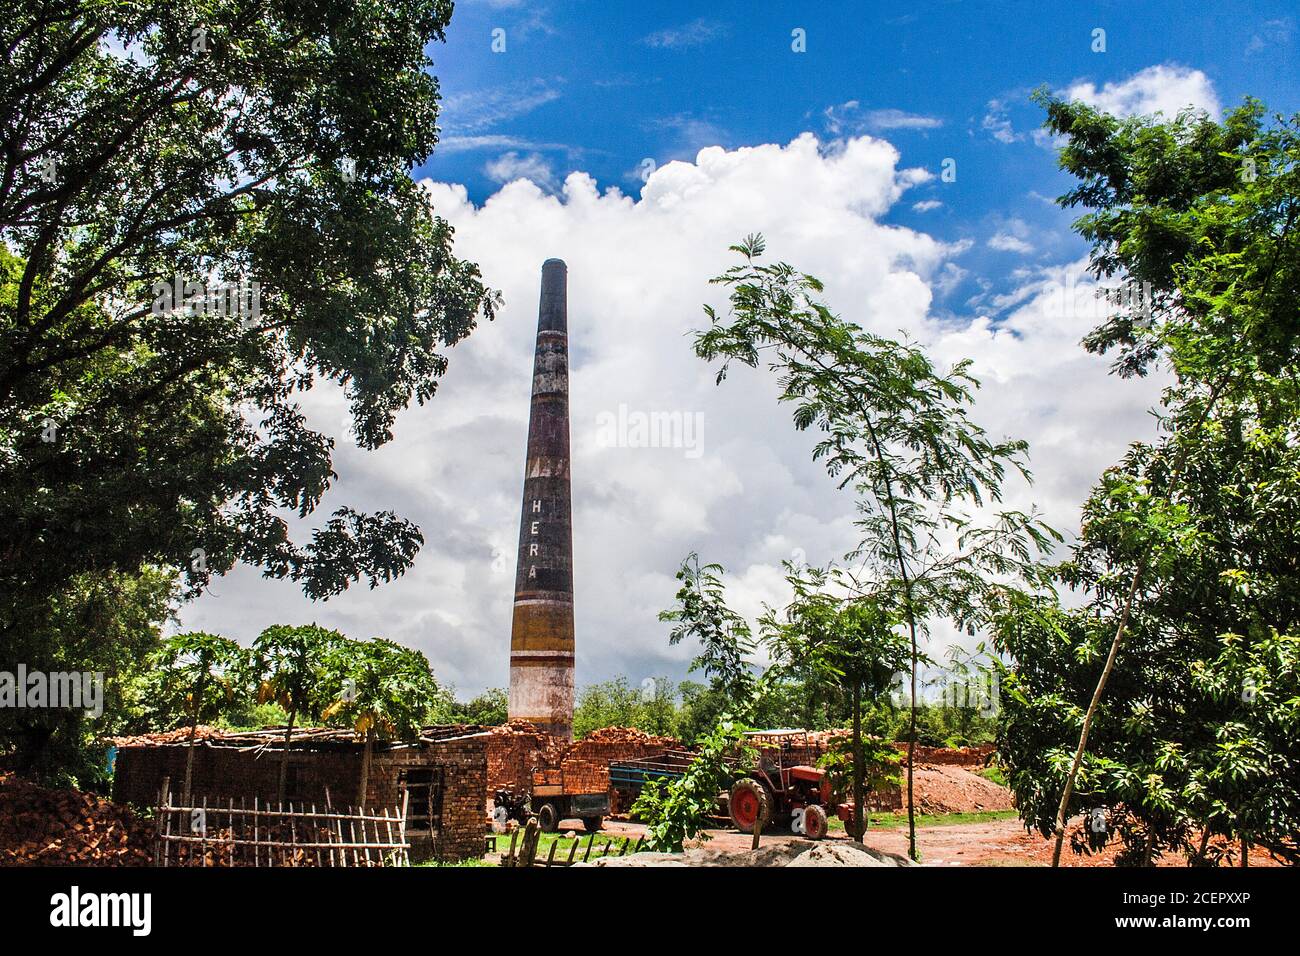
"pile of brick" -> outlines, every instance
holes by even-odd
[[[929,747],[916,745],[916,762],[918,766],[927,765],[937,765],[975,767],[981,767],[987,765],[995,749],[993,745],[986,745],[958,748]],[[906,763],[907,742],[899,742],[894,745],[904,754],[904,766]]]
[[[565,786],[571,792],[595,793],[610,790],[609,765],[614,762],[642,759],[659,754],[668,749],[680,749],[681,743],[675,738],[648,734],[635,728],[609,727],[595,731],[573,744],[562,757],[561,764]]]
[[[487,796],[492,797],[497,789],[524,787],[531,780],[536,772],[551,768],[557,771],[559,757],[568,746],[568,742],[545,732],[528,721],[514,720],[491,729],[487,747]]]
[[[84,792],[73,790],[51,790],[9,776],[0,778],[0,866],[30,865],[45,866],[87,865],[100,866],[143,866],[152,863],[153,823],[139,818],[128,808]]]
[[[848,738],[850,732],[846,729],[822,731],[756,734],[747,738],[750,745],[773,756],[780,752],[784,764],[801,763],[815,766],[818,759],[826,753],[835,738]],[[978,767],[986,765],[994,751],[993,745],[958,748],[932,747],[917,745],[915,749],[916,765],[936,765]],[[904,757],[901,766],[906,766],[907,741],[898,741],[894,745]]]
[[[190,730],[187,725],[172,730],[131,736],[109,738],[109,742],[119,747],[142,746],[189,742]],[[209,725],[200,724],[195,729],[195,740],[219,737],[228,732]]]
[[[512,721],[492,729],[488,745],[488,796],[492,797],[497,789],[524,787],[531,781],[533,785],[563,785],[569,793],[606,792],[609,788],[609,766],[611,762],[649,757],[682,745],[675,738],[652,735],[634,728],[610,727],[595,731],[578,741],[572,742],[548,734],[527,721]]]

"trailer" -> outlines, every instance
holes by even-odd
[[[614,812],[624,812],[631,807],[646,784],[653,781],[665,783],[681,778],[694,757],[693,753],[683,750],[667,750],[646,758],[614,762],[609,765],[610,787],[615,799]]]
[[[510,819],[522,824],[535,815],[540,831],[549,833],[557,831],[561,822],[570,819],[580,820],[587,832],[596,832],[602,828],[604,819],[610,812],[609,792],[589,793],[568,792],[562,784],[534,784],[530,789],[504,788],[497,790],[494,796],[494,820],[503,826]]]

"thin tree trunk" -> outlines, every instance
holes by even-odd
[[[1242,835],[1240,839],[1241,857],[1240,868],[1249,868],[1249,843],[1246,836]]]
[[[1135,570],[1116,631],[1104,667],[1085,715],[1078,744],[1058,807],[1054,828],[1055,842],[1052,860],[1052,867],[1058,867],[1062,850],[1067,811],[1097,708],[1121,646],[1127,623],[1145,565],[1145,558]]]
[[[860,843],[864,841],[866,817],[864,803],[864,765],[861,732],[861,685],[855,680],[852,693],[853,747],[853,785],[855,840]]]
[[[916,843],[916,832],[914,794],[914,762],[916,739],[916,720],[917,716],[916,691],[918,660],[917,630],[911,604],[909,588],[908,601],[908,614],[911,648],[910,689],[910,721],[908,746],[907,797],[909,836],[909,857],[914,861],[919,861]]]
[[[1210,828],[1207,823],[1203,830],[1199,848],[1195,858],[1198,865],[1205,865],[1206,858],[1210,836]]]
[[[201,675],[197,684],[195,701],[189,730],[186,761],[186,765],[181,802],[183,806],[189,806],[191,794],[192,774],[197,728],[202,701],[205,679]]]
[[[282,805],[286,795],[287,773],[290,749],[291,736],[296,715],[296,706],[290,709],[283,744],[283,749],[277,791],[277,799]]]
[[[194,751],[198,719],[196,715],[191,722],[188,739],[186,763],[181,802],[182,806],[189,806],[189,802],[191,793],[192,773],[194,757]]]
[[[374,729],[367,729],[363,751],[359,786],[356,804],[359,812],[365,805],[365,799],[368,787],[368,780],[371,764]]]

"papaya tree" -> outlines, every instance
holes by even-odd
[[[328,680],[333,700],[323,709],[322,716],[327,722],[349,726],[364,740],[356,803],[358,809],[365,805],[375,740],[417,735],[426,714],[436,701],[438,688],[425,654],[378,637],[369,641],[344,640],[334,643],[327,656]]]
[[[272,700],[278,703],[288,714],[284,733],[276,799],[282,803],[285,798],[288,766],[293,729],[298,719],[317,720],[328,702],[325,698],[328,660],[333,649],[345,640],[342,634],[313,624],[304,626],[273,625],[264,630],[255,641],[252,648],[254,670],[260,682],[258,697],[260,702]]]
[[[168,637],[150,659],[152,670],[149,694],[158,709],[176,708],[186,714],[189,726],[182,803],[187,806],[190,799],[194,753],[198,723],[213,719],[242,700],[247,694],[248,653],[234,640],[204,632],[188,632]]]

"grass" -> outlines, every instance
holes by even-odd
[[[974,771],[977,775],[981,776],[998,785],[1009,789],[1009,785],[1002,768],[994,765]]]
[[[918,828],[949,826],[987,822],[1018,817],[1016,810],[995,810],[931,815],[917,813],[916,822]],[[906,827],[908,823],[906,813],[896,814],[872,814],[869,818],[868,830],[875,829],[893,829]],[[831,829],[844,830],[844,824],[836,817],[829,821]]]
[[[543,833],[539,835],[536,859],[543,860],[549,855],[551,846],[555,844],[555,860],[566,860],[575,843],[574,858],[580,860],[586,852],[591,835],[578,828],[575,837],[571,839],[566,836],[567,831],[552,833]],[[604,847],[612,844],[611,854],[618,852],[623,846],[624,838],[597,833],[591,846],[591,857],[604,853]],[[511,836],[507,834],[495,834],[497,841],[497,851],[503,854],[509,851]],[[519,843],[523,838],[523,831],[519,830]]]
[[[573,839],[567,838],[564,831],[552,834],[544,833],[539,835],[536,860],[545,860],[555,844],[555,860],[566,860],[573,845],[578,844],[573,857],[580,861],[586,852],[590,835],[579,829]],[[611,854],[617,853],[623,847],[623,838],[616,838],[599,832],[592,843],[591,858],[604,853],[605,846],[612,844]],[[425,866],[466,867],[498,865],[496,857],[485,857],[454,863],[438,863],[434,861],[427,861],[418,865]],[[496,836],[497,853],[504,855],[510,849],[510,834],[494,834],[488,831],[486,837]],[[521,828],[517,846],[522,842],[523,832]]]

